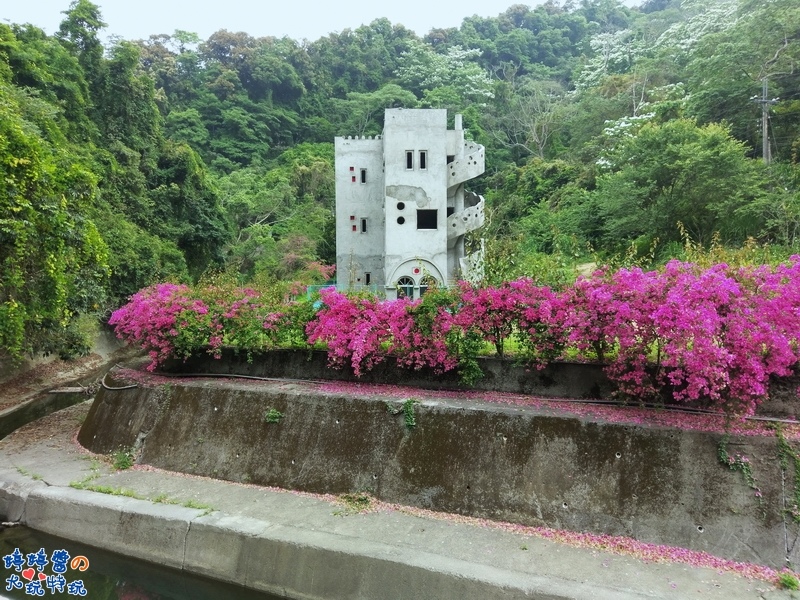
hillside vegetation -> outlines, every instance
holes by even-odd
[[[380,134],[386,107],[435,107],[462,114],[470,136],[487,148],[487,174],[473,183],[489,204],[487,283],[529,275],[555,287],[574,278],[576,262],[652,267],[674,258],[696,260],[703,247],[714,257],[736,263],[781,261],[797,251],[800,217],[800,5],[793,0],[648,0],[635,9],[613,0],[550,1],[534,8],[517,4],[493,18],[466,17],[459,28],[434,29],[423,37],[385,19],[308,42],[219,30],[206,40],[182,30],[138,40],[100,41],[105,26],[99,8],[88,0],[75,0],[66,8],[59,31],[52,36],[29,24],[0,25],[0,356],[12,358],[35,352],[81,353],[86,321],[106,316],[135,292],[155,282],[192,283],[205,275],[280,293],[292,284],[321,283],[329,277],[334,257],[333,136]],[[762,102],[768,102],[768,153],[762,146]]]

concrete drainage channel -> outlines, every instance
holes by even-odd
[[[97,453],[109,453],[120,447],[133,447],[142,463],[163,469],[238,482],[323,494],[369,493],[379,500],[452,514],[604,535],[628,536],[646,542],[708,552],[732,560],[782,567],[787,561],[786,535],[793,539],[799,534],[794,523],[786,530],[783,508],[792,485],[784,483],[775,436],[732,436],[730,447],[748,458],[758,479],[760,497],[756,497],[741,475],[718,462],[720,433],[616,423],[540,408],[441,397],[419,400],[323,391],[316,384],[204,380],[171,382],[115,391],[101,389],[78,436],[81,445]],[[797,562],[800,545],[795,545],[787,559]],[[269,422],[270,410],[281,416],[278,422]]]
[[[6,481],[0,489],[0,512],[8,518],[17,519],[33,529],[150,562],[289,598],[318,600],[428,598],[447,600],[601,598],[628,600],[650,598],[654,596],[510,570],[444,555],[440,552],[415,546],[407,547],[277,522],[221,514],[201,515],[201,511],[65,488],[55,488],[41,483],[17,486]]]
[[[228,479],[235,482],[138,469],[101,473],[93,483],[111,490],[130,490],[146,500],[68,487],[86,475],[89,463],[70,442],[59,447],[49,438],[34,444],[0,443],[0,516],[44,532],[158,564],[288,598],[330,600],[584,598],[625,600],[676,597],[672,587],[680,582],[682,598],[733,600],[781,596],[765,582],[749,582],[714,569],[695,569],[679,564],[654,564],[460,522],[434,519],[394,510],[343,515],[328,499],[238,484],[234,481],[338,493],[369,489],[375,497],[405,505],[526,523],[552,517],[557,527],[579,531],[618,526],[617,533],[649,535],[656,542],[708,548],[711,552],[765,564],[783,560],[774,543],[779,523],[771,513],[761,525],[749,523],[749,512],[757,512],[749,491],[738,477],[714,464],[715,435],[566,419],[525,409],[428,400],[416,402],[414,427],[404,420],[403,402],[385,398],[321,395],[310,386],[282,383],[179,382],[131,388],[109,377],[111,390],[99,393],[92,407],[73,406],[87,417],[80,435],[84,444],[101,453],[138,444],[140,462]],[[739,450],[753,454],[766,499],[777,502],[777,474],[766,473],[771,440],[734,440]],[[214,511],[160,503],[160,497],[204,499]],[[269,406],[284,416],[277,423],[265,420]],[[36,481],[23,474],[35,466],[44,469]]]
[[[16,405],[0,411],[0,440],[17,429],[31,422],[57,411],[87,400],[91,397],[87,388],[76,386],[56,388],[48,392],[39,394],[35,397]]]

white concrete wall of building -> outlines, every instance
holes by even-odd
[[[337,275],[337,286],[344,288],[367,285],[384,286],[383,252],[385,235],[383,154],[383,141],[379,139],[337,137],[335,141],[336,221]]]
[[[416,297],[432,279],[439,285],[448,285],[461,273],[464,254],[464,234],[483,223],[483,205],[471,211],[465,204],[464,182],[482,173],[484,169],[483,147],[473,142],[465,142],[460,115],[455,116],[455,129],[447,130],[447,111],[443,109],[386,109],[383,136],[373,139],[337,137],[335,141],[336,171],[336,212],[337,284],[340,289],[358,289],[364,286],[377,286],[385,290],[387,298],[396,298],[398,281],[413,282],[408,289]],[[457,231],[450,232],[454,215],[459,217]]]
[[[385,269],[387,278],[387,295],[390,295],[400,277],[410,277],[417,287],[424,275],[435,277],[439,284],[446,284],[447,264],[446,220],[447,216],[447,188],[445,175],[447,162],[447,112],[443,109],[387,109],[384,127],[384,154],[386,193]],[[419,210],[436,211],[435,228],[420,228]],[[422,163],[422,152],[425,157],[424,169]]]

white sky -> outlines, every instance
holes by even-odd
[[[258,0],[197,0],[190,2],[179,0],[92,0],[100,9],[107,27],[103,33],[105,37],[116,35],[128,40],[145,39],[152,34],[172,33],[177,29],[195,32],[204,40],[217,30],[243,31],[255,37],[270,36],[281,37],[286,35],[296,40],[306,39],[313,41],[330,33],[356,28],[377,18],[386,17],[394,24],[402,24],[422,36],[433,28],[458,27],[464,17],[475,15],[495,17],[515,2],[535,6],[544,0],[501,0],[498,4],[481,0],[461,0],[457,2],[431,2],[427,0],[396,0],[388,2],[373,0],[288,0],[281,2]],[[62,12],[68,9],[71,0],[0,0],[0,23],[31,23],[51,34],[56,32],[63,17]]]

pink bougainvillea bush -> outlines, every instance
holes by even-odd
[[[190,290],[187,286],[165,283],[144,288],[134,295],[128,303],[113,313],[109,320],[109,324],[115,327],[117,336],[148,351],[151,361],[148,368],[152,370],[161,362],[175,355],[177,338],[188,323],[183,319],[189,312],[200,318],[208,313],[208,308],[198,299],[191,299],[188,295]]]
[[[522,279],[495,286],[474,286],[463,282],[451,290],[431,288],[421,299],[382,300],[374,296],[323,290],[317,305],[305,301],[275,304],[254,290],[160,284],[142,290],[111,316],[119,336],[148,350],[154,367],[166,358],[207,351],[217,356],[224,345],[251,352],[279,347],[326,347],[331,367],[349,367],[358,377],[393,354],[400,366],[415,369],[427,367],[439,373],[457,369],[467,382],[482,376],[476,356],[488,346],[504,357],[510,339],[515,341],[516,359],[539,369],[556,360],[600,361],[622,396],[639,399],[657,396],[666,389],[675,401],[702,401],[737,414],[752,414],[768,393],[769,377],[790,375],[800,359],[800,257],[795,257],[780,266],[730,267],[722,263],[705,269],[691,263],[672,261],[660,271],[645,272],[640,269],[600,270],[559,291]]]
[[[148,351],[151,361],[147,368],[152,371],[164,361],[173,357],[184,358],[205,350],[219,359],[223,346],[250,353],[281,347],[305,347],[305,325],[314,312],[307,302],[285,302],[277,306],[273,300],[266,300],[254,289],[210,285],[193,288],[187,286],[164,283],[145,288],[132,296],[129,302],[111,315],[108,323],[115,327],[117,336]]]
[[[706,400],[731,412],[750,415],[767,394],[769,377],[789,375],[798,361],[798,339],[800,331],[800,258],[794,256],[789,263],[773,269],[767,266],[731,268],[722,263],[703,270],[693,264],[672,261],[660,272],[643,272],[639,269],[622,269],[614,273],[598,271],[592,277],[580,279],[561,294],[563,315],[560,320],[566,336],[566,345],[576,350],[579,358],[599,360],[607,365],[606,372],[622,394],[639,398],[653,395],[666,385],[676,401]]]
[[[335,287],[321,290],[321,299],[324,305],[317,315],[307,326],[306,332],[310,344],[322,343],[327,347],[330,366],[340,368],[349,364],[357,377],[385,359],[396,336],[402,335],[403,329],[411,323],[408,319],[402,320],[405,313],[406,300],[401,300],[391,303],[382,302],[373,296],[361,295],[347,295],[336,292]]]
[[[458,296],[446,290],[430,290],[424,298],[412,301],[406,298],[390,301],[383,301],[371,296],[344,294],[329,288],[321,291],[322,307],[306,327],[309,344],[323,344],[328,350],[329,364],[335,368],[349,364],[357,377],[392,354],[400,366],[415,369],[429,367],[440,373],[459,367],[459,356],[464,354],[464,331],[454,320],[455,306]]]

